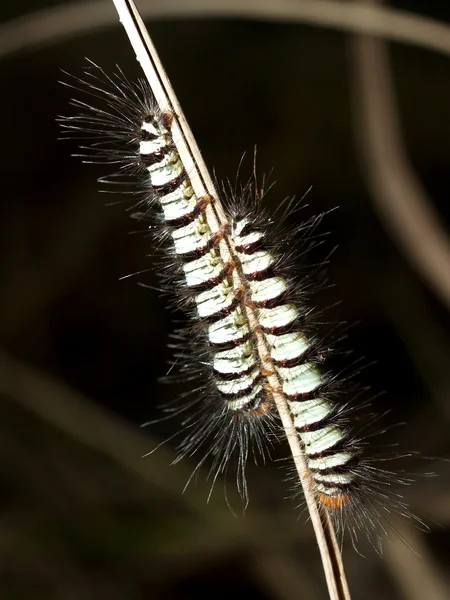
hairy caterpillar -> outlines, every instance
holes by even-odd
[[[226,470],[230,457],[237,451],[239,488],[243,496],[247,494],[244,473],[245,464],[250,451],[265,456],[267,441],[277,433],[278,427],[268,376],[276,374],[280,391],[286,399],[306,457],[310,484],[321,506],[341,528],[347,524],[354,540],[360,530],[377,535],[386,514],[395,511],[411,516],[401,497],[390,492],[391,483],[408,484],[409,480],[376,465],[375,460],[364,456],[365,439],[358,438],[350,426],[351,407],[336,398],[336,378],[322,370],[325,353],[315,336],[308,332],[308,313],[296,281],[289,274],[284,256],[270,240],[270,220],[258,207],[263,196],[250,184],[232,193],[228,201],[228,225],[212,231],[204,212],[214,204],[214,198],[196,196],[173,143],[170,131],[172,115],[158,110],[146,83],[128,84],[120,72],[110,78],[94,65],[86,73],[80,89],[104,104],[105,108],[76,100],[72,103],[83,112],[77,116],[63,119],[65,132],[94,140],[84,156],[90,159],[120,165],[119,173],[139,179],[141,199],[139,203],[145,215],[156,212],[158,242],[165,248],[166,258],[161,270],[164,286],[169,293],[175,288],[177,302],[181,299],[192,321],[179,336],[178,358],[185,361],[180,373],[190,378],[200,377],[202,383],[196,398],[182,406],[184,439],[179,448],[180,457],[203,452],[199,465],[211,458],[213,479]],[[264,340],[266,350],[265,363],[270,365],[270,371],[262,365],[255,343],[255,327]],[[183,338],[196,335],[198,350],[195,356],[185,351]],[[257,314],[256,327],[247,319],[247,306]],[[225,242],[232,258],[224,261],[220,248]],[[245,286],[236,286],[233,275],[238,271]]]

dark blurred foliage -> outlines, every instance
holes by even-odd
[[[294,215],[292,225],[329,210],[319,227],[324,242],[306,257],[313,264],[323,262],[335,247],[327,268],[330,285],[313,296],[318,306],[327,308],[323,321],[349,323],[342,346],[367,367],[358,376],[362,386],[370,386],[377,411],[392,410],[385,423],[407,422],[387,436],[428,456],[449,456],[450,374],[450,316],[383,229],[375,213],[360,168],[352,130],[351,68],[347,36],[320,28],[245,21],[195,20],[149,22],[149,29],[205,159],[218,178],[235,180],[241,157],[247,152],[238,177],[243,180],[251,175],[253,147],[257,145],[257,168],[276,182],[265,201],[272,210],[288,195],[306,196],[304,209]],[[1,62],[2,147],[0,335],[3,350],[24,368],[35,367],[42,378],[56,378],[74,390],[90,400],[71,424],[74,430],[89,431],[89,405],[105,408],[103,424],[128,421],[141,445],[136,444],[135,461],[139,463],[143,436],[148,435],[148,449],[177,431],[180,424],[169,420],[140,431],[139,424],[158,415],[157,406],[172,399],[179,389],[159,383],[172,354],[165,344],[178,316],[166,310],[167,298],[136,283],[158,286],[150,243],[142,225],[128,219],[129,202],[123,196],[99,194],[96,179],[109,168],[83,165],[70,155],[78,150],[74,141],[58,141],[57,116],[74,114],[68,102],[73,92],[59,84],[61,69],[80,76],[87,56],[110,73],[118,63],[131,81],[141,75],[123,31],[118,25],[110,30],[90,33],[54,47],[24,53]],[[212,505],[205,504],[204,481],[194,482],[183,497],[186,469],[163,462],[156,453],[144,461],[159,465],[159,481],[176,480],[171,494],[137,475],[103,452],[45,418],[44,409],[26,410],[19,396],[29,393],[18,372],[16,384],[3,384],[1,477],[0,586],[2,598],[115,599],[229,597],[237,592],[250,598],[326,598],[317,557],[304,513],[293,509],[283,471],[276,464],[249,468],[250,505],[245,520],[238,502],[236,520],[226,506],[221,482],[216,487]],[[408,155],[444,224],[449,222],[450,94],[448,58],[415,47],[389,44],[394,80]],[[406,494],[414,510],[430,524],[431,532],[420,541],[436,562],[445,564],[449,548],[449,475],[445,463],[433,462],[440,479],[421,479]],[[345,553],[350,580],[357,598],[409,598],[395,577],[392,560],[381,561],[370,549],[366,561],[349,549]],[[447,0],[401,0],[395,6],[446,21],[450,16]],[[288,565],[309,571],[313,588],[284,595],[276,590],[280,579],[289,584]],[[39,8],[38,2],[2,3],[0,12],[3,21]],[[275,536],[257,538],[252,518],[266,523],[273,515]],[[429,471],[428,461],[415,460],[412,471]],[[283,445],[273,451],[276,459],[287,456]],[[121,281],[120,277],[145,270],[149,272]],[[417,558],[408,550],[409,569]],[[281,522],[288,533],[288,543],[283,539]],[[323,324],[324,336],[333,325]],[[8,367],[3,376],[14,378]]]

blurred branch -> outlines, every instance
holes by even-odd
[[[352,40],[353,59],[354,115],[354,132],[361,156],[363,175],[367,181],[375,207],[391,237],[445,305],[450,309],[450,241],[424,189],[410,164],[405,151],[390,78],[387,50],[382,41],[366,37],[357,37]]]
[[[448,367],[448,358],[450,354],[450,339],[441,324],[438,315],[429,310],[425,290],[416,276],[409,270],[399,270],[394,263],[385,268],[381,279],[374,283],[373,292],[384,312],[397,332],[414,363],[415,369],[429,393],[429,398],[440,411],[439,422],[445,429],[440,433],[427,427],[422,424],[421,429],[428,442],[435,445],[433,452],[440,452],[439,447],[448,437],[448,425],[445,421],[450,421],[450,375]],[[430,410],[430,406],[420,413],[421,418],[425,418],[425,413]],[[400,297],[408,298],[407,303],[398,301]]]
[[[395,530],[397,535],[392,536],[391,543],[386,545],[386,559],[385,563],[392,577],[403,592],[402,597],[412,600],[444,600],[448,598],[448,588],[441,574],[435,566],[433,559],[415,528],[404,520],[395,523]]]
[[[45,375],[38,370],[3,353],[0,353],[0,393],[11,398],[25,409],[30,411],[71,437],[112,458],[122,467],[172,496],[181,496],[180,481],[187,481],[193,472],[187,463],[170,468],[174,456],[164,448],[159,448],[150,459],[141,459],[149,450],[159,444],[147,435],[140,434],[118,418],[113,418],[112,414],[89,402],[81,395],[62,383]],[[183,496],[183,503],[196,512],[201,511],[209,491],[206,485],[199,482],[195,487],[195,491]]]
[[[450,56],[450,26],[432,19],[397,10],[381,7],[358,5],[351,1],[336,2],[331,0],[225,0],[212,2],[208,0],[152,0],[139,7],[144,18],[162,19],[199,18],[240,18],[274,22],[301,23],[349,32],[370,34],[399,42],[424,47]],[[68,3],[26,15],[2,25],[0,29],[0,59],[17,52],[56,44],[83,34],[87,34],[119,24],[112,2],[108,0],[89,1]]]

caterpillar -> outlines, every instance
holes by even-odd
[[[179,458],[202,454],[198,466],[210,459],[213,482],[226,470],[233,454],[238,456],[238,489],[247,502],[245,467],[249,453],[266,458],[270,444],[279,436],[280,429],[273,400],[274,390],[285,397],[306,458],[308,480],[322,510],[330,515],[340,531],[347,527],[355,544],[361,531],[380,540],[379,531],[386,533],[385,519],[391,511],[413,518],[401,496],[391,491],[392,483],[407,485],[411,480],[380,465],[375,457],[367,457],[364,452],[370,435],[357,434],[351,424],[351,414],[360,408],[340,401],[338,380],[323,368],[327,353],[310,327],[310,310],[304,304],[304,291],[289,271],[289,259],[272,240],[284,225],[275,225],[261,207],[264,192],[251,182],[235,190],[222,187],[227,213],[227,224],[213,231],[206,217],[206,211],[214,207],[215,199],[208,195],[197,197],[175,147],[170,130],[173,116],[159,110],[146,83],[129,84],[120,70],[110,78],[94,63],[73,87],[88,95],[89,101],[72,100],[80,114],[61,118],[65,135],[91,139],[91,146],[83,146],[83,159],[120,165],[119,173],[139,183],[138,215],[157,219],[155,238],[165,256],[161,269],[163,288],[173,295],[172,304],[182,303],[189,317],[186,329],[177,332],[178,348],[176,360],[183,363],[179,373],[187,379],[201,379],[193,400],[184,400],[180,409],[169,409],[174,414],[183,414],[183,440],[179,446]],[[256,331],[263,340],[265,348],[264,365],[255,338]],[[195,337],[196,352],[186,351],[185,339]],[[256,316],[256,325],[247,318],[249,306]],[[279,383],[276,391],[268,380],[274,375]],[[228,259],[223,259],[222,244],[228,249]],[[243,284],[236,285],[235,273]],[[304,228],[314,227],[315,219]]]

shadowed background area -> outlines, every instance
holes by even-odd
[[[176,437],[144,460],[141,456],[181,430],[181,421],[168,420],[140,429],[140,424],[159,416],[158,407],[190,387],[164,385],[157,380],[167,373],[172,352],[166,345],[182,314],[167,310],[167,297],[137,284],[158,287],[151,242],[143,224],[129,219],[132,205],[124,195],[99,194],[97,178],[108,173],[108,167],[80,164],[76,141],[58,141],[57,116],[75,114],[68,101],[74,93],[58,83],[63,70],[80,77],[88,57],[109,73],[117,63],[131,81],[142,75],[120,23],[83,32],[66,41],[2,56],[0,51],[2,135],[1,155],[0,316],[1,473],[0,588],[2,598],[128,600],[245,596],[251,598],[327,598],[319,558],[306,515],[291,498],[286,444],[273,447],[274,463],[248,467],[250,504],[245,513],[235,490],[234,469],[218,481],[208,505],[207,465],[198,472],[183,496],[182,491],[200,457],[170,466],[176,455]],[[369,387],[377,413],[386,412],[382,425],[405,424],[388,430],[386,441],[431,457],[449,457],[450,381],[450,298],[449,205],[450,113],[449,56],[414,46],[382,42],[308,24],[264,20],[191,16],[187,0],[179,17],[147,20],[149,30],[206,161],[218,178],[235,181],[242,155],[247,152],[237,177],[244,182],[251,174],[253,147],[257,147],[257,171],[276,183],[264,201],[271,211],[288,195],[304,196],[305,207],[292,216],[292,227],[317,214],[327,212],[318,229],[323,242],[299,261],[317,265],[327,260],[328,285],[312,297],[322,312],[320,331],[326,336],[338,321],[347,323],[341,347],[365,367],[357,376],[361,387]],[[417,477],[417,483],[403,491],[412,509],[431,528],[427,535],[407,522],[395,521],[400,538],[392,533],[382,560],[361,540],[363,558],[345,546],[344,560],[354,598],[438,599],[447,597],[450,514],[450,468],[444,460],[412,458],[402,467],[413,473],[438,472],[439,478]],[[402,0],[389,6],[449,23],[450,9],[445,0]],[[59,3],[24,1],[0,7],[1,22]]]

